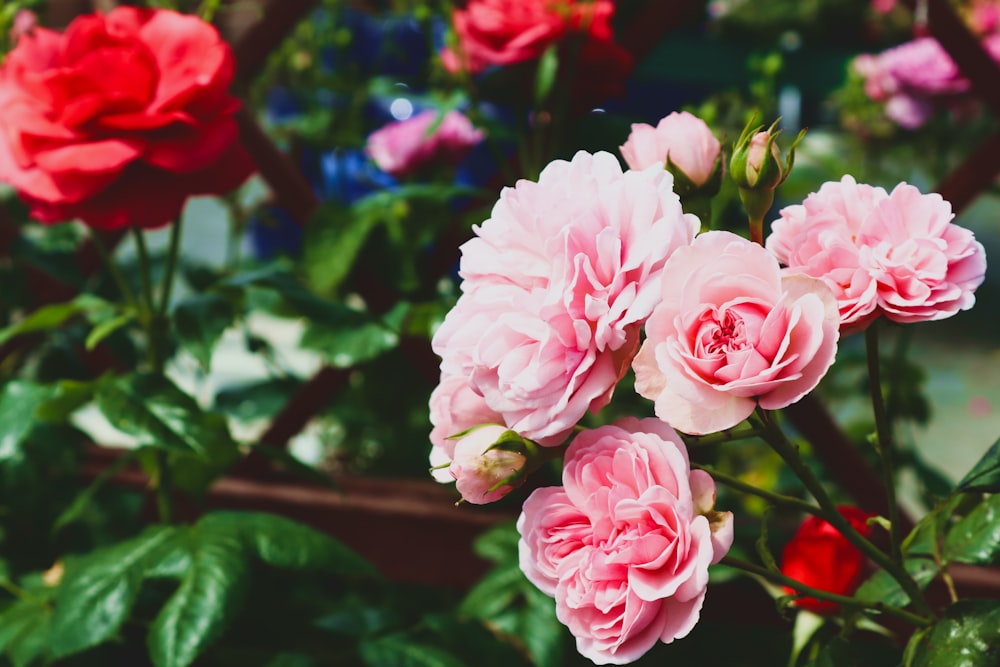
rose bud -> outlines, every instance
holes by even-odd
[[[456,487],[465,501],[474,504],[485,504],[497,501],[522,483],[525,477],[527,460],[526,451],[527,443],[514,432],[501,425],[486,425],[472,429],[460,438],[455,445],[453,458],[448,470],[456,482]]]
[[[805,129],[801,131],[788,150],[788,155],[785,159],[775,140],[781,131],[776,129],[779,118],[766,130],[762,130],[762,126],[752,127],[753,120],[746,126],[735,145],[730,164],[731,175],[738,188],[739,194],[750,220],[751,241],[763,243],[762,222],[773,202],[775,190],[787,177],[793,166],[795,149],[805,133]]]

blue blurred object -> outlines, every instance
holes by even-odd
[[[431,45],[420,23],[412,16],[377,17],[346,6],[338,14],[338,28],[346,31],[351,37],[346,47],[329,49],[322,56],[322,63],[331,71],[349,68],[357,68],[358,73],[366,77],[377,75],[396,77],[415,77],[423,71],[431,55]]]

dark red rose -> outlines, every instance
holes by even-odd
[[[808,586],[833,593],[848,596],[852,595],[860,584],[864,575],[866,560],[865,556],[834,527],[824,520],[810,516],[801,525],[783,551],[781,567],[782,573]],[[866,537],[872,533],[866,522],[874,515],[850,506],[839,506],[838,509],[857,531]],[[838,612],[838,605],[832,602],[806,597],[794,601],[798,607],[820,614],[832,614]],[[794,589],[786,588],[787,593],[794,593]]]
[[[120,7],[108,13],[77,17],[63,34],[39,27],[22,35],[0,69],[0,179],[10,184],[31,207],[32,216],[45,223],[79,218],[95,228],[110,229],[128,226],[157,227],[176,218],[189,195],[222,194],[237,186],[253,171],[252,161],[239,145],[234,117],[240,103],[226,92],[235,72],[232,52],[213,27],[199,18],[170,11]]]

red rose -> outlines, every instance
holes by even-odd
[[[808,586],[840,595],[852,595],[861,582],[864,573],[866,557],[834,527],[824,520],[811,516],[803,522],[790,542],[786,545],[782,557],[781,570],[783,574]],[[872,532],[866,521],[874,515],[850,506],[839,506],[838,510],[858,532],[867,537]],[[820,614],[831,614],[838,612],[838,605],[832,602],[806,597],[794,601],[798,607]],[[794,589],[786,588],[787,593],[794,594]]]
[[[253,171],[252,161],[239,145],[233,116],[240,103],[226,92],[235,72],[232,52],[213,27],[198,18],[169,11],[120,7],[108,13],[77,17],[62,34],[39,27],[22,35],[0,69],[0,179],[12,185],[31,207],[32,215],[45,223],[79,218],[92,227],[111,229],[127,226],[156,227],[175,219],[190,194],[222,194],[237,186]]]
[[[453,22],[458,41],[456,48],[445,48],[441,54],[444,67],[451,72],[466,70],[474,74],[494,65],[505,66],[539,58],[549,46],[575,35],[586,38],[580,53],[580,74],[587,79],[601,79],[601,86],[591,93],[618,92],[632,65],[631,56],[619,45],[614,42],[611,21],[615,5],[609,0],[469,0],[465,9],[454,9]]]

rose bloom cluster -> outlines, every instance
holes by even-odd
[[[868,97],[877,102],[884,103],[886,117],[905,129],[917,129],[926,123],[939,105],[945,104],[957,109],[967,102],[971,84],[938,41],[932,37],[921,37],[876,54],[864,54],[855,59],[852,66],[865,79],[864,88]],[[982,45],[995,61],[1000,61],[1000,34],[992,33],[983,38]]]
[[[239,144],[234,116],[240,103],[227,92],[236,70],[231,50],[214,28],[197,17],[171,11],[120,7],[108,13],[78,16],[62,34],[35,25],[25,28],[0,68],[0,179],[12,186],[31,209],[32,216],[44,223],[78,219],[93,227],[107,229],[130,226],[157,227],[176,219],[189,195],[226,193],[238,185],[253,171],[252,161]]]
[[[697,233],[701,223],[685,210],[674,183],[685,183],[693,197],[720,167],[720,145],[704,122],[688,114],[672,114],[655,126],[637,124],[621,150],[630,170],[608,153],[578,153],[572,160],[551,162],[536,182],[524,180],[503,191],[490,216],[461,249],[462,295],[433,337],[433,348],[441,357],[441,383],[431,396],[432,464],[439,481],[455,480],[465,500],[475,503],[495,502],[516,487],[539,463],[563,454],[562,486],[535,489],[525,501],[519,521],[521,568],[532,582],[555,599],[558,618],[576,638],[579,652],[599,664],[632,662],[656,644],[684,637],[697,621],[706,591],[708,566],[721,560],[732,542],[732,515],[715,510],[715,484],[707,474],[691,467],[681,433],[703,435],[735,427],[758,409],[777,410],[796,402],[815,388],[835,359],[840,336],[864,328],[880,315],[902,324],[940,319],[970,307],[985,273],[985,253],[970,231],[953,224],[948,203],[902,182],[891,191],[855,182],[850,176],[825,184],[800,204],[782,209],[765,246],[723,230]],[[829,524],[809,519],[784,553],[784,572],[811,587],[850,595],[864,571],[865,559]],[[657,419],[626,419],[590,430],[577,426],[583,416],[605,407],[629,366],[635,371],[635,391],[652,401]],[[866,535],[866,515],[849,507],[841,512]],[[778,151],[765,131],[764,141],[750,142],[749,151]],[[803,597],[796,604],[826,614],[830,607]]]

